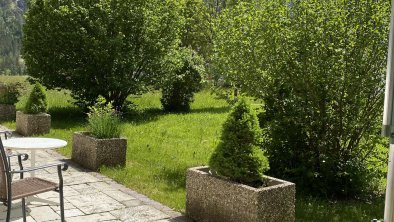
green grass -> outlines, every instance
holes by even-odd
[[[117,181],[170,207],[183,212],[185,207],[185,174],[188,167],[207,164],[209,156],[219,141],[221,126],[228,114],[229,108],[225,101],[217,99],[206,90],[197,94],[190,113],[186,114],[162,113],[159,99],[161,94],[156,92],[127,98],[137,104],[139,110],[124,118],[122,126],[124,130],[122,135],[128,139],[127,160],[126,168],[102,168],[101,172]],[[296,215],[297,221],[341,221],[346,222],[369,221],[374,218],[383,218],[384,201],[380,198],[376,199],[369,203],[358,201],[351,201],[331,202],[327,200],[321,200],[298,196],[296,206]],[[86,121],[85,116],[79,109],[72,105],[69,93],[62,91],[48,91],[49,112],[52,116],[52,128],[50,133],[44,136],[64,139],[68,142],[68,146],[57,151],[69,157],[71,153],[72,132],[86,130]],[[14,129],[15,122],[0,122],[0,123]],[[26,94],[16,106],[20,109],[24,105]],[[23,81],[23,76],[16,80],[6,76],[5,81]],[[4,77],[0,77],[0,81],[4,81]]]
[[[145,95],[140,98],[132,98],[143,110],[139,116],[125,120],[124,129],[124,136],[128,138],[127,162],[126,167],[121,169],[107,168],[102,169],[102,173],[113,178],[117,181],[142,193],[146,194],[150,197],[178,210],[184,209],[185,205],[185,174],[188,167],[207,164],[209,155],[218,142],[220,134],[221,126],[224,121],[229,108],[225,102],[216,100],[210,96],[208,92],[197,93],[196,102],[193,104],[191,113],[187,114],[165,114],[160,110],[159,93]]]

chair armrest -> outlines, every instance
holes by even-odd
[[[0,134],[4,134],[5,139],[7,139],[7,138],[12,136],[12,131],[5,130],[1,130],[3,131],[0,131]]]
[[[11,154],[7,155],[9,167],[10,170],[11,168],[11,157],[18,157],[18,160],[19,170],[23,170],[23,166],[22,161],[26,161],[28,159],[29,155],[25,153],[19,153],[17,154]],[[23,173],[20,173],[20,179],[24,178],[23,177]],[[23,155],[23,160],[22,158]]]
[[[16,173],[22,173],[34,171],[43,169],[53,167],[64,167],[60,169],[64,171],[68,169],[68,164],[64,163],[55,163],[51,164],[45,165],[34,167],[25,168],[21,170],[13,170],[9,172],[13,174]]]
[[[24,161],[28,159],[29,157],[29,155],[25,153],[19,153],[17,154],[11,154],[6,156],[9,157],[20,157],[18,156],[22,157],[23,155],[23,159],[22,160]]]

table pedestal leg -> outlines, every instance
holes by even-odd
[[[52,201],[40,198],[33,196],[29,197],[27,197],[27,201],[26,202],[30,204],[32,202],[36,202],[45,203],[51,205],[59,205],[59,203]],[[36,152],[35,150],[31,150],[31,167],[35,167],[36,166],[35,161],[36,163]],[[31,177],[35,177],[35,171],[31,171],[30,173]]]
[[[31,150],[31,167],[35,167],[36,153],[36,151],[35,150]],[[30,172],[31,177],[34,177],[35,176],[35,172],[33,171]]]

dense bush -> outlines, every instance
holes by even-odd
[[[121,127],[119,117],[113,107],[111,102],[107,102],[103,96],[99,96],[94,106],[89,107],[90,112],[88,114],[88,129],[95,137],[100,139],[111,138],[119,138],[121,131]]]
[[[237,83],[243,91],[263,100],[265,113],[261,115],[260,121],[266,137],[263,143],[270,161],[270,175],[281,177],[297,183],[298,189],[329,197],[353,197],[367,193],[365,189],[379,181],[373,178],[382,176],[380,169],[382,163],[378,145],[381,141],[379,135],[383,101],[390,5],[388,1],[376,1],[372,0],[320,1],[309,0],[285,2],[281,1],[260,0],[252,3],[241,3],[230,10],[225,10],[217,23],[215,45],[217,67],[227,79]]]
[[[191,102],[193,101],[194,93],[200,89],[201,85],[202,76],[204,72],[204,68],[203,61],[196,53],[191,50],[187,49],[182,49],[175,54],[177,55],[171,56],[171,60],[167,66],[168,70],[167,78],[164,82],[164,85],[162,89],[162,96],[161,101],[164,111],[189,111]]]
[[[235,181],[247,184],[253,184],[262,180],[263,173],[269,169],[268,160],[258,145],[261,141],[261,130],[256,115],[244,99],[241,99],[233,108],[225,123],[224,123],[220,142],[210,158],[209,165],[212,171],[222,176],[227,177]]]
[[[31,1],[26,16],[23,39],[23,57],[26,63],[27,72],[34,80],[39,79],[47,88],[62,88],[70,90],[79,105],[92,105],[96,99],[100,95],[113,102],[114,108],[119,109],[129,94],[137,94],[145,91],[148,86],[156,81],[162,58],[179,45],[179,30],[183,23],[183,18],[180,12],[181,4],[176,0],[95,0],[91,1],[77,0],[60,1],[56,0],[39,0]]]
[[[0,86],[0,104],[8,104],[12,105],[18,102],[19,98],[18,97],[20,96],[21,84],[19,83],[1,83]]]
[[[30,114],[34,114],[43,113],[47,112],[47,107],[48,109],[46,94],[45,90],[41,84],[37,82],[36,82],[29,96],[24,109],[24,112]]]

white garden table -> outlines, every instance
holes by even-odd
[[[59,148],[63,147],[67,145],[67,142],[63,140],[51,138],[41,138],[25,137],[23,138],[13,138],[2,141],[3,143],[4,148],[14,150],[27,150],[31,152],[31,167],[35,167],[36,157],[36,151],[39,150],[52,149]],[[35,176],[35,172],[33,171],[29,174],[33,177]]]

